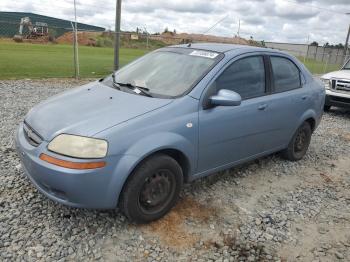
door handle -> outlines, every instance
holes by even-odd
[[[262,104],[258,106],[258,110],[264,110],[269,106],[266,104]]]
[[[309,96],[306,95],[302,96],[302,100],[306,100],[308,97]]]

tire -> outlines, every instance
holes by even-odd
[[[293,161],[297,161],[302,159],[305,155],[308,149],[311,139],[312,132],[310,124],[308,122],[304,122],[297,130],[293,136],[287,148],[280,153],[282,153],[282,157],[288,160]]]
[[[160,218],[170,211],[177,201],[183,185],[183,173],[181,168],[177,161],[170,157],[164,154],[157,154],[147,159],[138,166],[128,179],[124,187],[121,195],[120,206],[121,210],[130,221],[138,224],[151,222]]]
[[[330,110],[331,106],[329,105],[324,105],[324,111],[327,112]]]

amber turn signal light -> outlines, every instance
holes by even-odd
[[[58,159],[42,153],[39,158],[44,161],[54,165],[71,169],[92,169],[101,168],[105,166],[106,164],[107,163],[103,161],[97,162],[74,162]]]

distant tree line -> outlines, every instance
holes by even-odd
[[[328,48],[344,48],[344,45],[341,43],[334,45],[332,45],[327,42],[327,43],[324,44],[323,47]],[[310,46],[319,46],[319,43],[315,41],[314,40],[311,44],[310,42]]]
[[[150,34],[145,30],[147,29],[141,29],[143,28],[136,27],[135,33],[138,34]],[[172,31],[169,30],[168,27],[164,27],[166,28],[163,30],[162,34],[167,33],[171,34],[172,35],[176,35],[177,33],[176,29],[175,29]],[[151,34],[153,35],[160,35],[161,33],[157,32],[155,33]]]

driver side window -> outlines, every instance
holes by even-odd
[[[253,56],[240,59],[234,62],[217,78],[215,82],[217,90],[218,91],[221,89],[227,89],[236,92],[241,95],[242,99],[247,99],[255,97],[263,96],[266,92],[265,79],[265,74],[264,61],[262,56]]]

